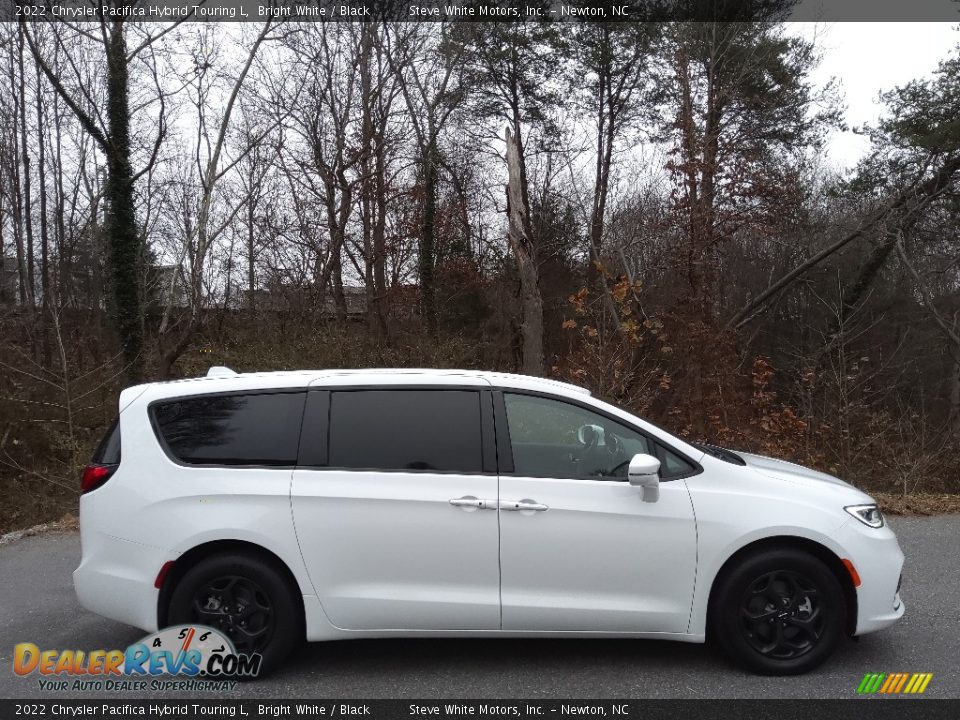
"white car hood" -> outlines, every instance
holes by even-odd
[[[736,451],[749,467],[766,476],[786,480],[817,481],[845,487],[854,488],[850,484],[834,476],[786,461],[758,455]]]

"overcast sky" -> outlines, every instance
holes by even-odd
[[[791,30],[809,37],[816,36],[824,52],[823,61],[813,77],[816,82],[825,82],[832,76],[839,79],[846,106],[846,121],[851,127],[877,120],[884,108],[877,98],[880,92],[905,83],[914,78],[928,76],[935,70],[940,60],[945,59],[960,41],[960,31],[957,24],[908,22],[871,23],[839,22],[835,23],[793,23]],[[831,140],[827,154],[840,167],[850,167],[867,151],[869,143],[863,138],[848,132],[836,134]]]

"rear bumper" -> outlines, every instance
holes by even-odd
[[[159,591],[154,587],[155,575],[149,578],[150,567],[159,570],[166,559],[164,550],[94,532],[82,533],[83,554],[80,566],[73,573],[75,591],[82,607],[105,617],[152,632],[157,630],[157,606]]]

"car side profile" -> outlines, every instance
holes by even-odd
[[[904,556],[872,498],[834,477],[782,461],[689,443],[568,383],[524,376],[465,370],[331,370],[243,374],[213,367],[207,377],[130,387],[121,393],[116,421],[85,470],[80,508],[82,560],[73,577],[78,598],[91,611],[151,632],[173,624],[196,623],[220,629],[243,652],[261,652],[265,671],[275,668],[300,641],[400,636],[657,638],[702,643],[710,634],[739,665],[764,674],[797,674],[818,666],[844,637],[878,631],[901,617],[900,578]]]

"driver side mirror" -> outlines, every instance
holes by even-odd
[[[630,485],[648,488],[657,488],[659,485],[659,478],[660,460],[650,455],[641,453],[633,456],[628,467],[628,478]]]

